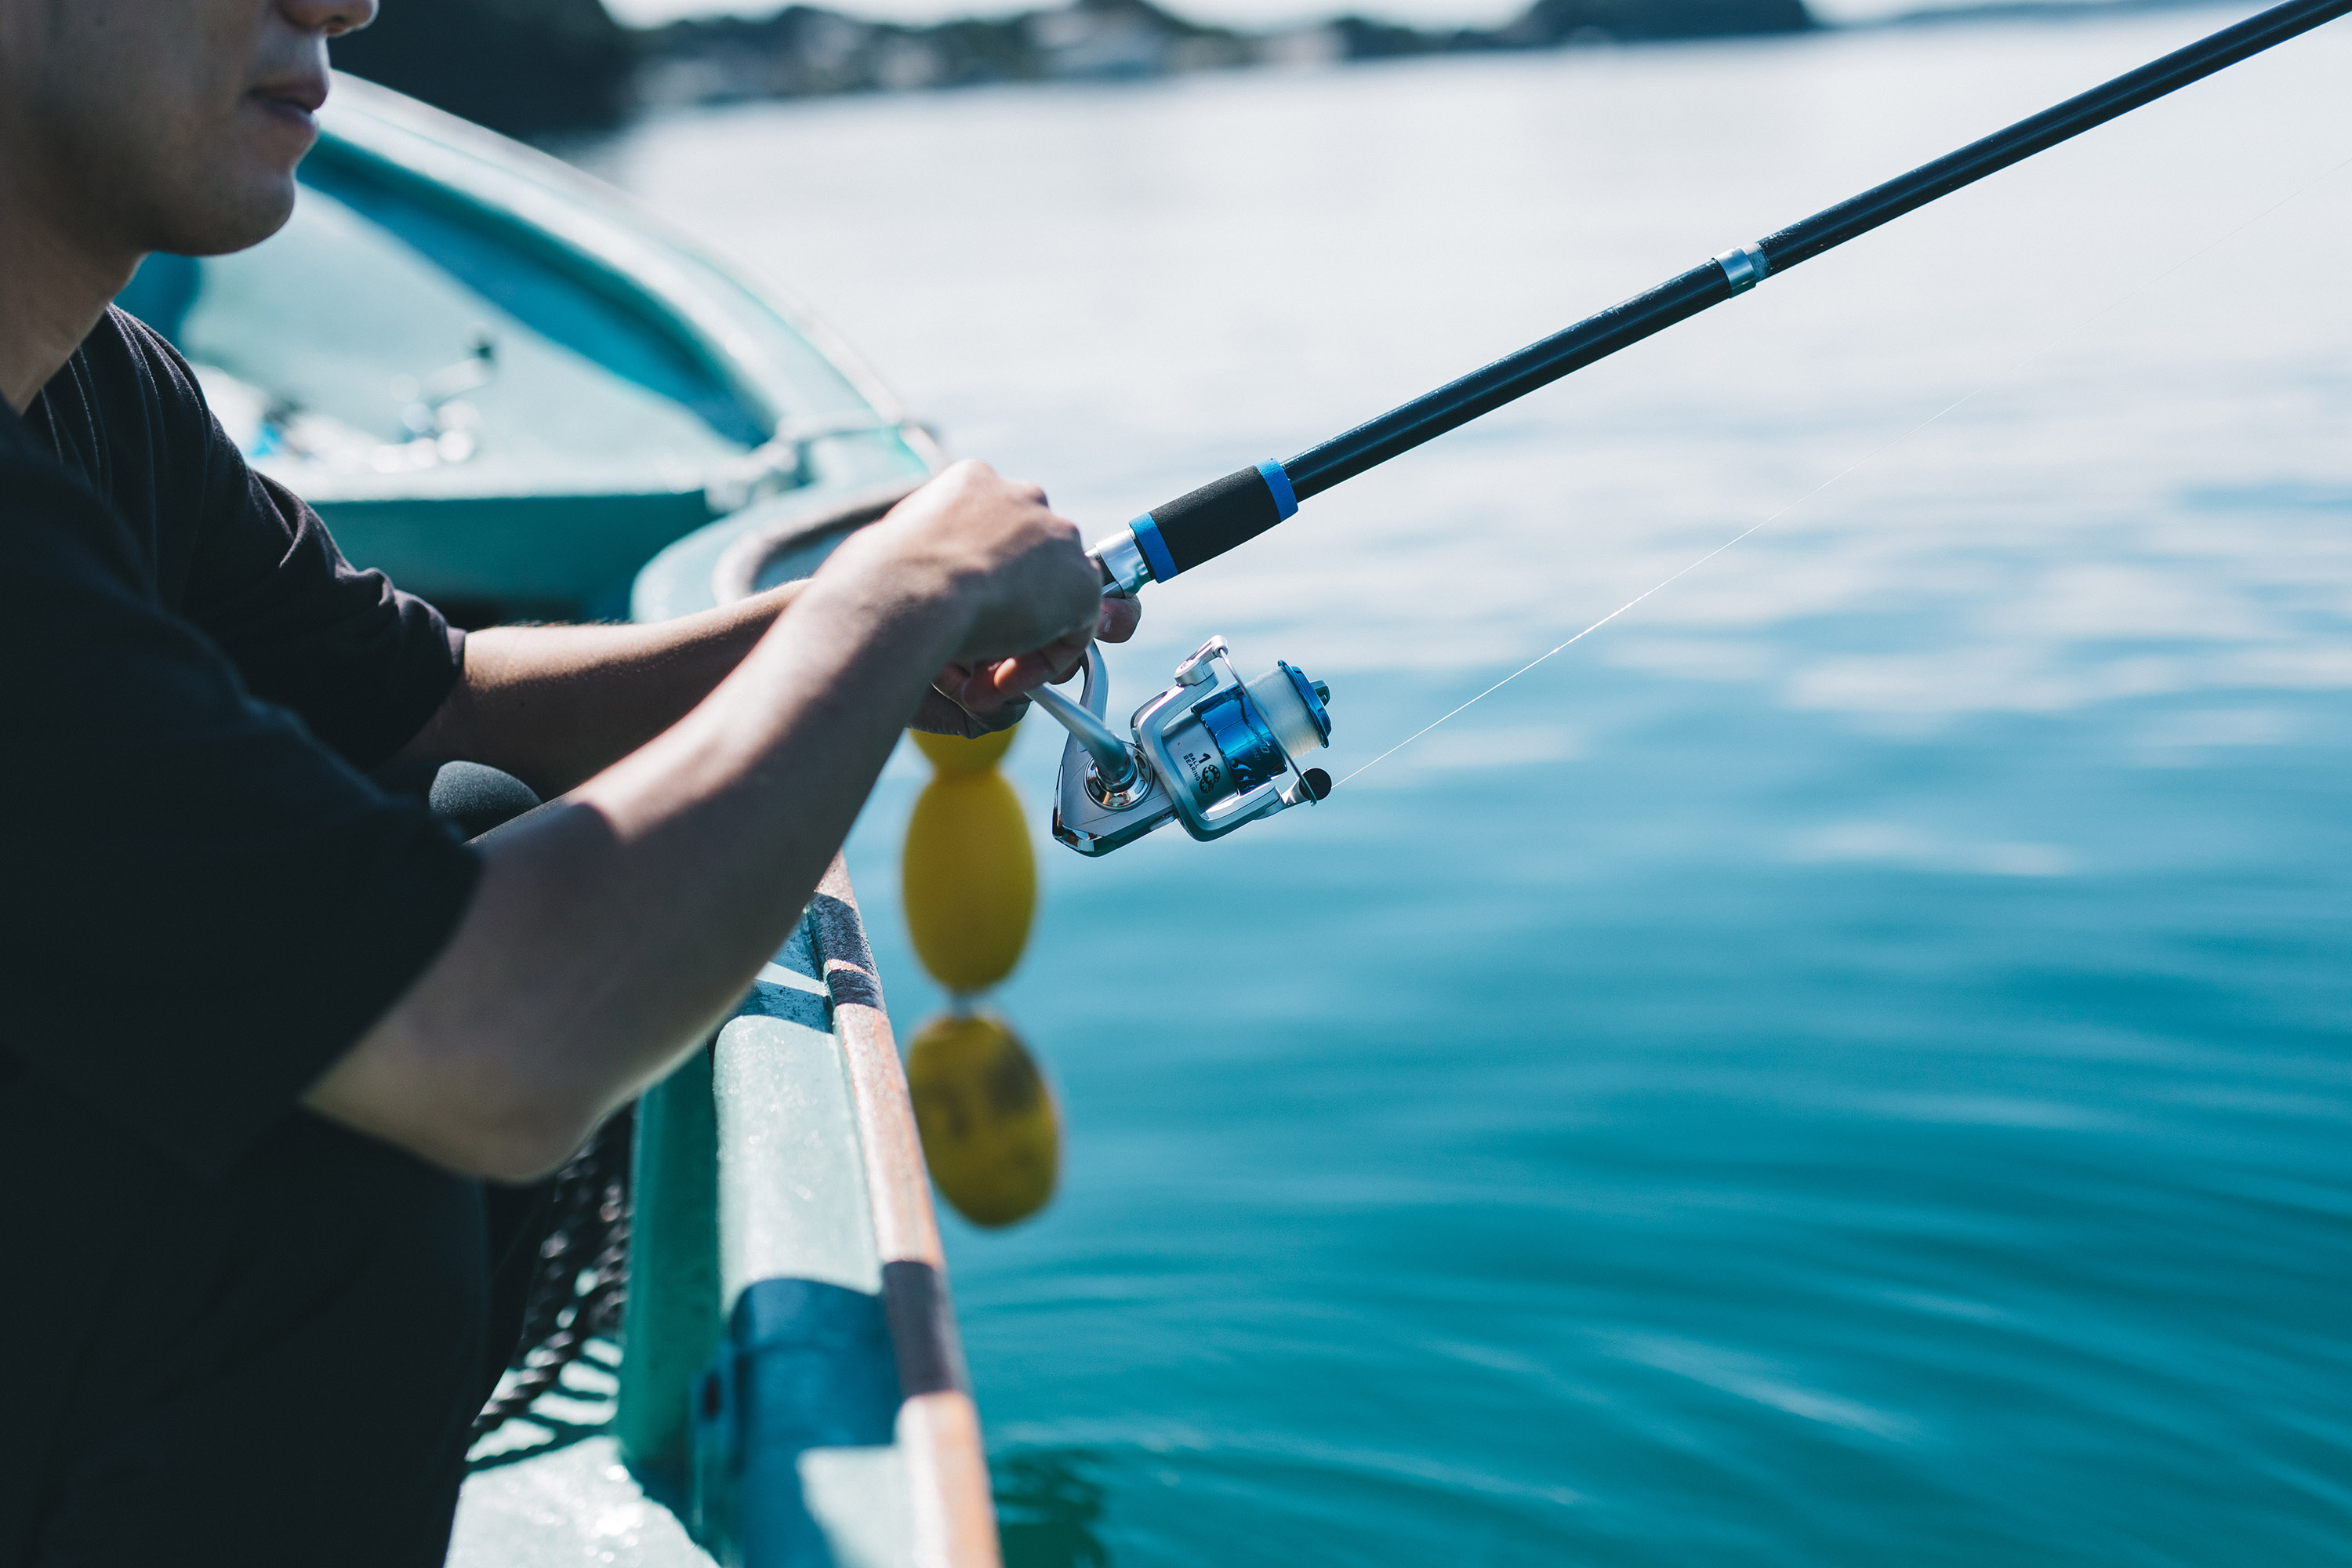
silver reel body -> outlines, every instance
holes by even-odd
[[[1047,688],[1034,693],[1037,703],[1071,732],[1058,774],[1054,836],[1083,855],[1102,856],[1176,820],[1196,839],[1210,840],[1291,806],[1320,800],[1331,788],[1327,773],[1299,766],[1297,755],[1328,744],[1328,689],[1283,662],[1253,681],[1239,678],[1223,638],[1213,637],[1176,668],[1173,684],[1139,708],[1130,721],[1130,736],[1121,736],[1107,723],[1108,678],[1098,649],[1090,645],[1078,703]]]

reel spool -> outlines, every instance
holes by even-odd
[[[1081,696],[1077,703],[1047,688],[1034,693],[1038,705],[1070,731],[1058,778],[1054,830],[1056,838],[1086,856],[1101,856],[1176,820],[1196,839],[1210,840],[1294,805],[1319,801],[1330,792],[1331,781],[1323,769],[1301,769],[1296,757],[1329,743],[1328,689],[1284,661],[1252,681],[1238,677],[1223,638],[1213,637],[1176,668],[1172,685],[1135,711],[1129,740],[1107,724],[1108,676],[1097,648],[1088,646]]]

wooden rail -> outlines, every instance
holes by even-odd
[[[995,1568],[1001,1560],[986,1462],[947,1288],[944,1258],[906,1079],[845,867],[837,857],[822,882],[810,915],[815,952],[831,1000],[852,1093],[883,1276],[886,1303],[906,1399],[898,1415],[898,1438],[906,1458],[915,1513],[916,1559],[921,1568]]]

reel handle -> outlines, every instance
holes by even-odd
[[[1081,699],[1076,704],[1049,686],[1033,691],[1034,700],[1069,732],[1091,757],[1107,790],[1122,791],[1133,784],[1141,763],[1134,749],[1108,726],[1102,716],[1107,704],[1108,677],[1097,645],[1087,644]],[[1106,587],[1107,597],[1114,590]]]

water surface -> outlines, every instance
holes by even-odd
[[[1043,843],[1053,735],[1026,735],[1012,764],[1036,812],[1045,897],[1030,959],[999,1000],[1057,1079],[1069,1128],[1065,1190],[1042,1219],[1003,1236],[949,1225],[950,1260],[1014,1563],[2352,1563],[2352,28],[2341,23],[1970,191],[1318,501],[1281,531],[1150,595],[1147,633],[1114,670],[1137,699],[1206,632],[1331,681],[1340,775],[1748,525],[1785,516],[1307,811],[1206,847],[1167,834],[1096,863]],[[801,291],[965,451],[1048,484],[1063,510],[1101,526],[1248,461],[1289,454],[1475,363],[2221,24],[2225,12],[1413,64],[1318,74],[764,106],[658,121],[592,155],[599,169]],[[941,1005],[902,940],[893,858],[923,764],[898,760],[851,845],[902,1036]]]

